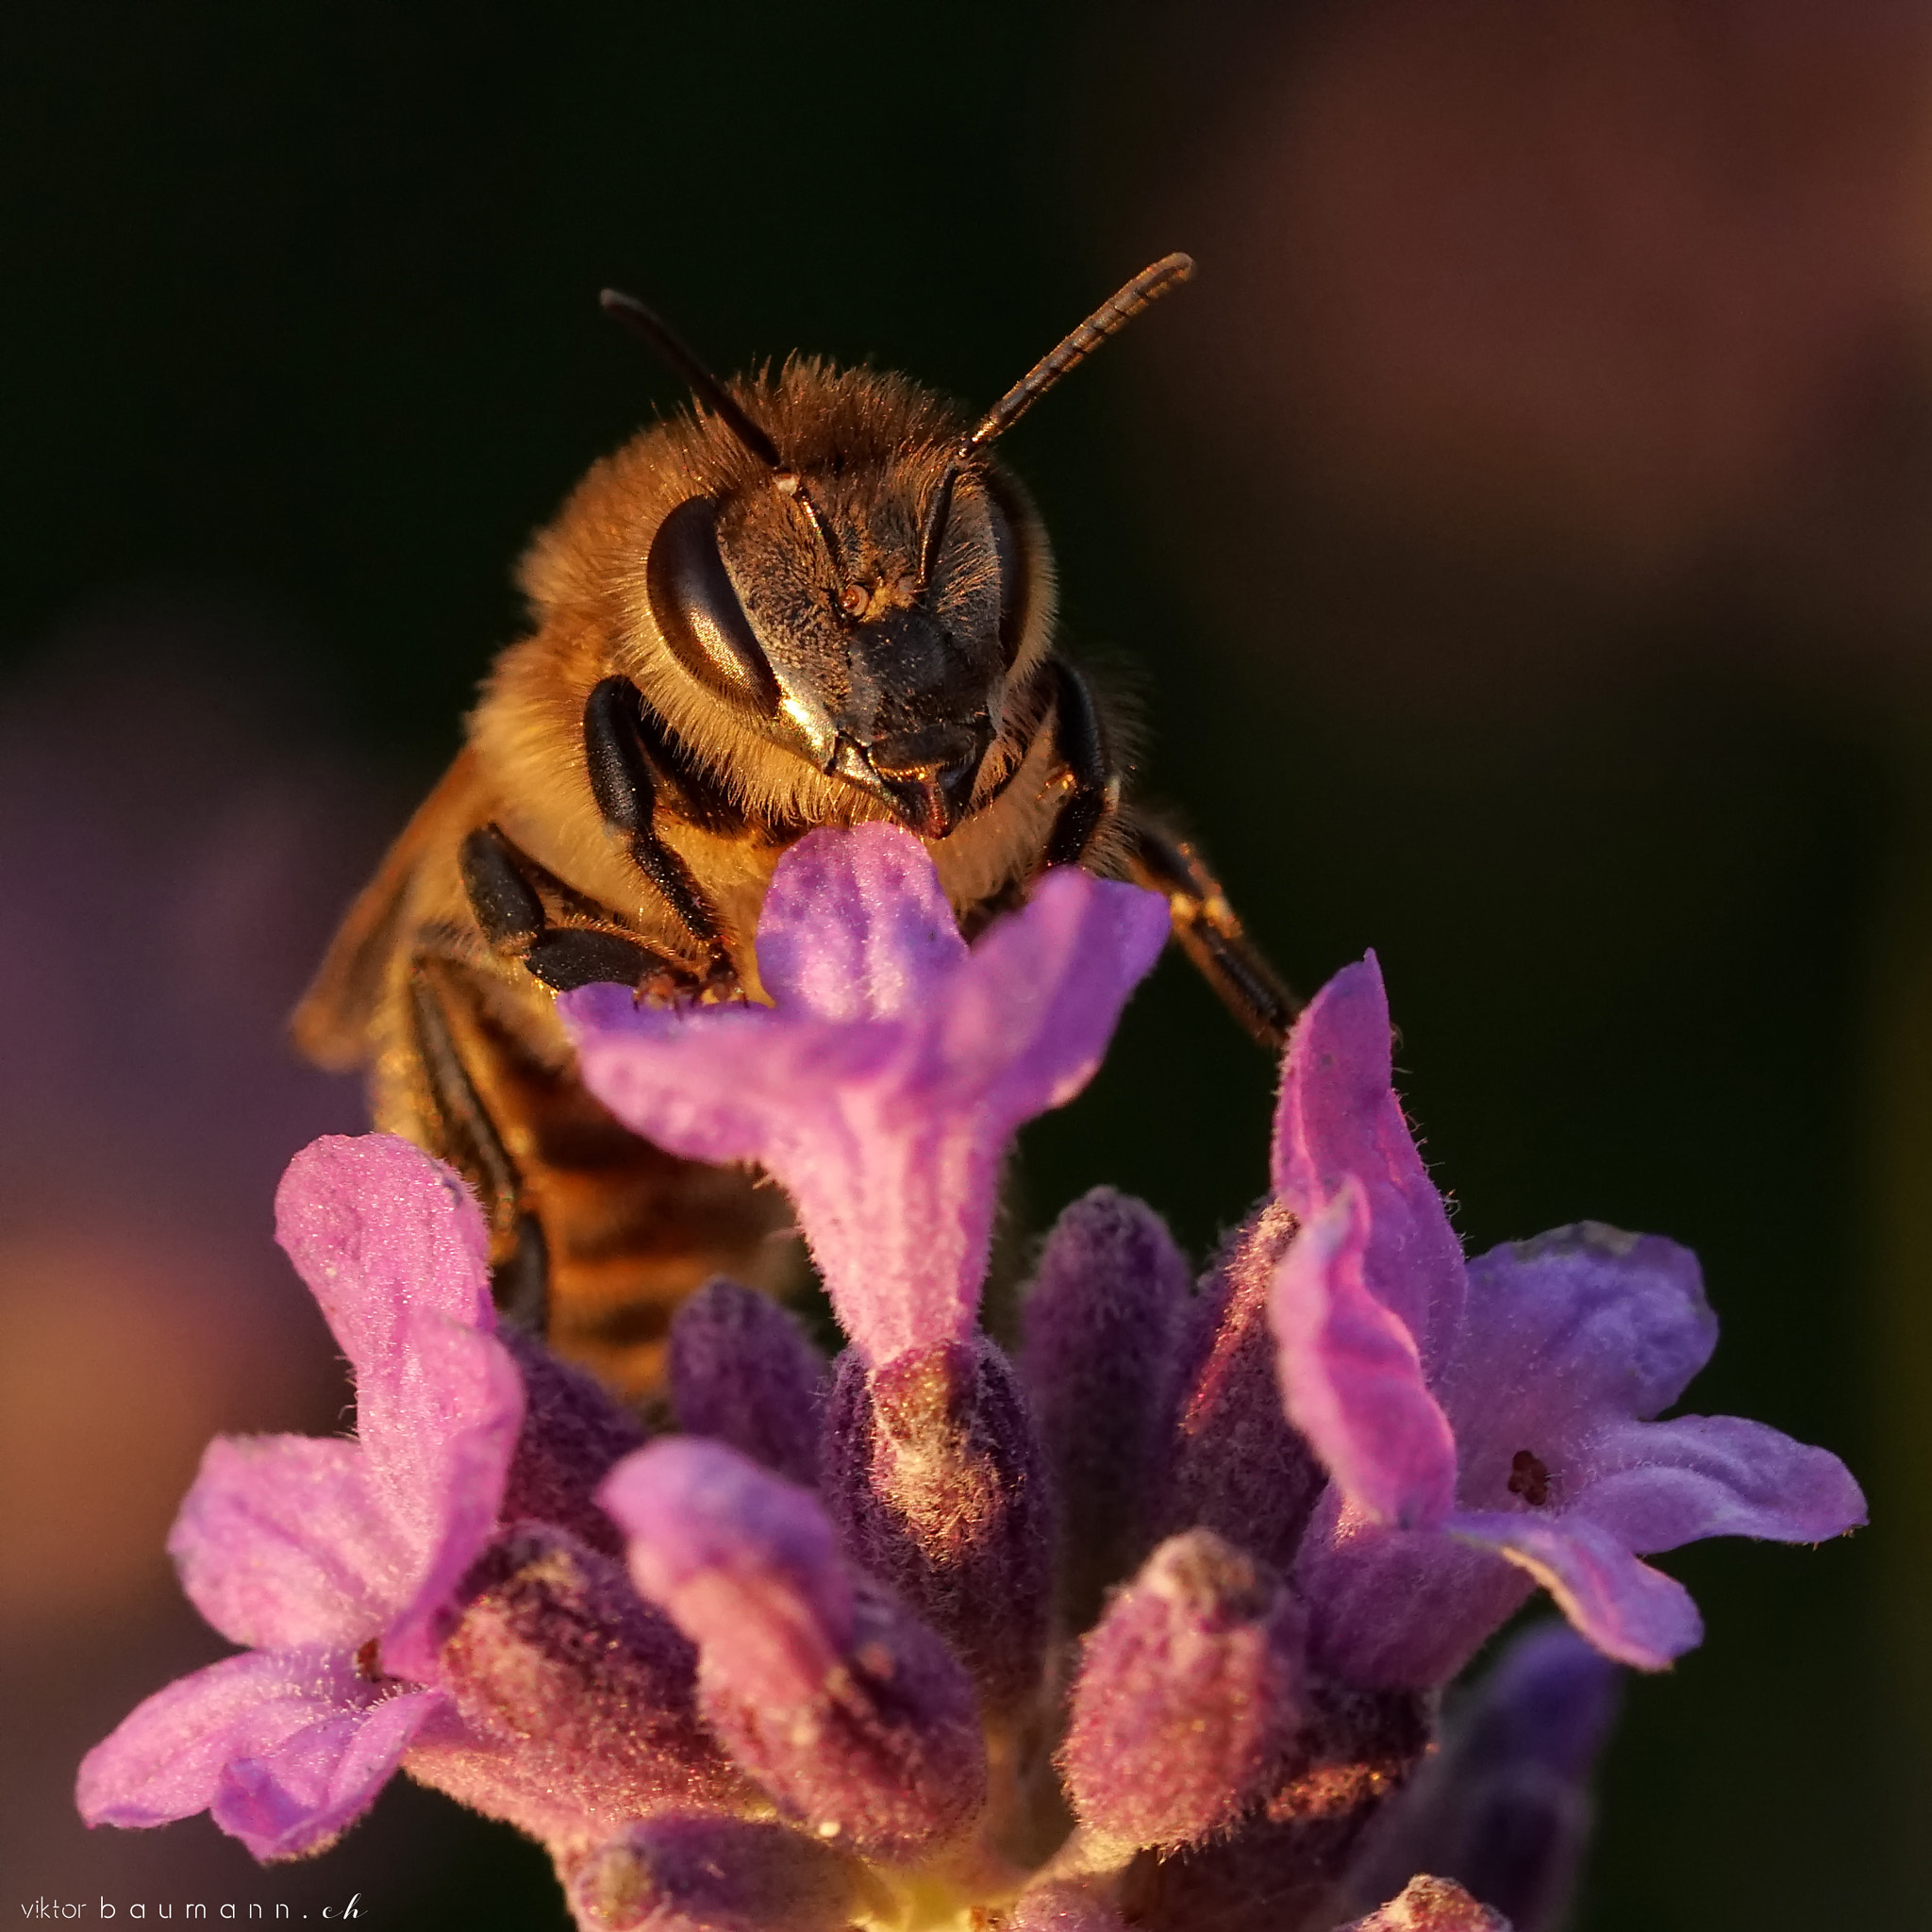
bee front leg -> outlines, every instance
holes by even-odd
[[[654,820],[660,791],[682,796],[675,775],[658,769],[646,741],[646,721],[641,694],[628,679],[612,676],[600,682],[587,698],[584,715],[584,740],[590,786],[606,824],[625,838],[630,857],[676,916],[693,941],[712,957],[706,986],[714,989],[735,979],[713,907],[679,856],[657,835]],[[689,812],[693,819],[708,819],[710,808],[706,806]]]
[[[1064,764],[1070,784],[1069,794],[1058,809],[1047,843],[1043,861],[1047,867],[1078,863],[1100,823],[1118,804],[1120,782],[1109,757],[1097,709],[1083,679],[1072,666],[1058,658],[1047,667],[1056,683],[1052,722],[1055,748]]]
[[[1186,954],[1241,1024],[1264,1047],[1279,1052],[1303,1004],[1249,939],[1222,887],[1190,843],[1174,836],[1153,820],[1136,813],[1129,828],[1129,875],[1137,883],[1168,897],[1174,935]]]

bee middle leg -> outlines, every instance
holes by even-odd
[[[1050,830],[1043,863],[1048,867],[1078,863],[1101,823],[1119,802],[1120,781],[1108,753],[1099,713],[1083,678],[1066,660],[1056,658],[1047,667],[1055,681],[1052,724],[1054,746],[1065,767],[1070,788]]]
[[[459,869],[473,914],[492,952],[520,962],[550,990],[562,991],[597,982],[617,982],[663,996],[697,992],[707,982],[641,940],[600,928],[551,924],[535,880],[542,872],[492,823],[476,828],[466,837],[459,851]]]
[[[1247,935],[1220,883],[1190,843],[1174,836],[1154,819],[1135,811],[1128,824],[1128,873],[1133,882],[1164,894],[1169,901],[1174,935],[1191,962],[1240,1024],[1263,1046],[1278,1053],[1305,1002],[1295,995]]]

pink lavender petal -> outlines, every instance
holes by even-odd
[[[324,1718],[297,1732],[271,1754],[231,1757],[208,1811],[213,1822],[264,1860],[310,1855],[326,1847],[366,1810],[398,1767],[414,1735],[445,1707],[440,1692],[420,1691],[389,1698],[364,1711]]]
[[[312,1292],[359,1378],[368,1367],[395,1357],[398,1326],[409,1309],[434,1313],[486,1333],[495,1327],[488,1283],[488,1239],[476,1206],[454,1172],[399,1137],[374,1135],[323,1137],[295,1155],[275,1195],[276,1237]]]
[[[1275,1121],[1272,1162],[1275,1194],[1304,1222],[1314,1217],[1351,1176],[1367,1191],[1371,1209],[1371,1241],[1362,1266],[1369,1288],[1415,1335],[1425,1366],[1434,1373],[1460,1319],[1463,1286],[1462,1252],[1392,1090],[1391,1028],[1379,966],[1373,952],[1360,962],[1343,969],[1316,996],[1298,1021],[1289,1045]]]
[[[1345,1175],[1331,1202],[1306,1223],[1276,1270],[1270,1314],[1279,1347],[1279,1373],[1288,1410],[1346,1494],[1376,1523],[1403,1528],[1426,1528],[1439,1524],[1455,1505],[1457,1437],[1425,1383],[1415,1340],[1407,1326],[1372,1290],[1365,1274],[1374,1248],[1372,1196],[1353,1175]]]
[[[1589,1479],[1570,1506],[1640,1555],[1662,1552],[1711,1535],[1738,1535],[1792,1542],[1820,1542],[1866,1523],[1865,1500],[1840,1459],[1824,1450],[1798,1443],[1774,1428],[1740,1418],[1689,1416],[1654,1424],[1624,1423],[1604,1431],[1590,1444]]]
[[[693,1438],[663,1438],[624,1460],[607,1480],[599,1497],[630,1539],[630,1568],[641,1594],[662,1607],[687,1636],[705,1649],[708,1666],[752,1702],[782,1707],[813,1701],[838,1669],[852,1636],[854,1606],[835,1531],[816,1499],[722,1443]]]
[[[365,1455],[355,1441],[287,1437],[217,1439],[209,1444],[168,1542],[187,1594],[212,1626],[238,1643],[274,1650],[321,1644],[352,1651],[377,1630],[405,1595],[420,1557],[374,1491]]]
[[[808,834],[791,848],[774,878],[760,915],[757,942],[760,976],[774,1001],[832,1022],[915,1017],[928,988],[962,964],[968,952],[933,866],[921,842],[899,828],[872,823],[842,831],[824,829]]]
[[[686,1158],[758,1162],[788,1189],[842,1326],[873,1362],[970,1334],[988,1257],[1001,1153],[1022,1122],[1072,1097],[1091,1075],[1124,1003],[1164,942],[1168,914],[1158,896],[1063,867],[1042,881],[1028,906],[998,922],[970,952],[938,932],[932,862],[909,833],[877,825],[812,835],[787,853],[774,880],[775,1008],[640,1008],[622,988],[586,987],[559,1002],[588,1087],[633,1129]],[[838,991],[849,973],[859,991]]]
[[[360,1675],[343,1652],[309,1650],[245,1653],[182,1678],[145,1701],[84,1759],[75,1793],[81,1814],[91,1825],[153,1826],[210,1808],[220,1827],[243,1840],[258,1857],[287,1857],[321,1848],[371,1803],[413,1734],[444,1702],[437,1692],[391,1696]]]
[[[1702,1640],[1703,1626],[1694,1604],[1681,1584],[1641,1561],[1613,1533],[1573,1512],[1543,1518],[1525,1512],[1460,1511],[1445,1525],[1457,1540],[1491,1549],[1524,1570],[1548,1591],[1570,1622],[1607,1656],[1643,1670],[1661,1670]]]
[[[417,1681],[432,1681],[446,1606],[495,1527],[524,1415],[525,1387],[511,1357],[496,1339],[425,1313],[402,1324],[398,1339],[406,1356],[394,1365],[391,1400],[380,1412],[392,1426],[407,1418],[408,1435],[379,1434],[375,1447],[389,1452],[387,1458],[371,1454],[387,1503],[422,1552],[407,1594],[395,1607],[382,1640],[384,1669]]]
[[[1001,1141],[1028,1118],[1072,1100],[1096,1071],[1127,997],[1157,960],[1170,931],[1170,912],[1162,897],[1136,887],[1100,880],[1072,866],[1054,869],[1041,881],[1024,909],[997,921],[971,950],[952,997],[937,1016],[941,1059],[962,1104],[975,1099],[1002,1124]]]

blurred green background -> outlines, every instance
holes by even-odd
[[[308,1366],[326,1350],[267,1245],[267,1193],[281,1158],[354,1101],[281,1066],[275,1027],[349,889],[453,748],[477,676],[520,624],[508,566],[583,467],[678,393],[594,308],[607,282],[647,294],[728,369],[799,348],[904,368],[968,400],[990,400],[1127,273],[1173,246],[1197,254],[1200,279],[1028,419],[1008,446],[1057,537],[1072,651],[1133,697],[1146,730],[1140,782],[1202,837],[1255,930],[1304,990],[1374,945],[1402,1030],[1405,1092],[1473,1247],[1585,1216],[1672,1233],[1701,1252],[1726,1337],[1694,1406],[1757,1416],[1843,1453],[1868,1485],[1875,1527],[1820,1553],[1722,1543],[1669,1559],[1706,1609],[1707,1646],[1629,1697],[1578,1924],[1589,1931],[1908,1923],[1932,1783],[1932,1680],[1921,1637],[1932,1511],[1923,1391],[1932,1372],[1932,829],[1925,824],[1932,574],[1932,9],[1896,5],[1381,0],[1366,5],[67,5],[10,8],[0,76],[0,527],[6,562],[0,908],[15,1074],[0,1075],[0,1312],[15,1339],[6,1453],[33,1518],[5,1594],[5,1871],[19,1895],[363,1899],[376,1924],[476,1928],[561,1923],[539,1857],[408,1790],[320,1864],[259,1874],[204,1824],[87,1840],[65,1811],[73,1760],[142,1691],[214,1649],[173,1600],[158,1541],[210,1427],[325,1425],[341,1396]],[[1096,1089],[1028,1139],[1023,1197],[1037,1222],[1102,1177],[1146,1194],[1202,1249],[1261,1189],[1273,1072],[1172,959],[1139,1001]],[[183,1261],[179,1308],[115,1253],[228,1254],[233,1294]],[[122,1230],[79,1299],[54,1200]],[[55,1050],[46,1004],[89,978]]]

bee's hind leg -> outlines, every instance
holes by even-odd
[[[1220,885],[1191,844],[1137,811],[1127,823],[1129,876],[1138,884],[1164,894],[1169,901],[1174,934],[1185,953],[1240,1024],[1265,1048],[1279,1052],[1303,1004],[1251,941]]]

